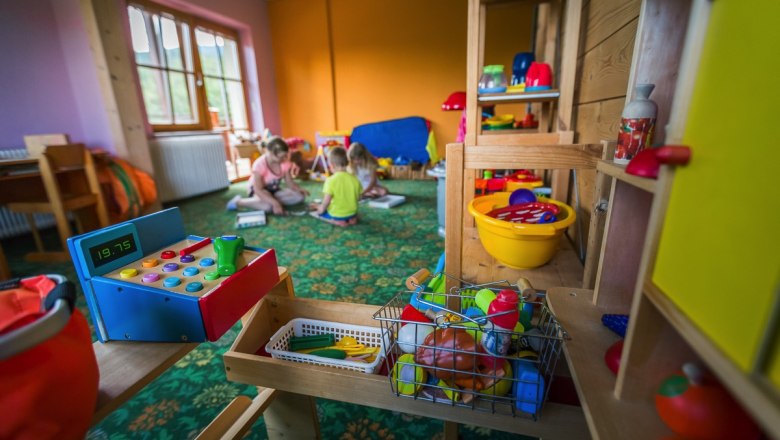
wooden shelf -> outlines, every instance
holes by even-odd
[[[576,386],[591,434],[594,439],[613,439],[636,438],[639,432],[639,438],[663,438],[671,433],[663,424],[656,412],[654,402],[650,399],[643,401],[616,400],[614,392],[616,377],[606,366],[603,359],[606,349],[621,338],[601,324],[601,316],[608,311],[593,304],[593,291],[584,289],[554,288],[547,291],[548,306],[571,338],[564,345],[565,355]]]
[[[545,102],[556,102],[560,96],[560,91],[556,89],[551,89],[549,90],[519,93],[500,93],[482,94],[478,95],[478,105],[488,105],[512,103]]]
[[[597,165],[597,170],[616,179],[646,191],[655,194],[657,185],[655,179],[652,179],[636,176],[626,173],[625,169],[625,165],[618,164],[611,160],[601,160]]]
[[[733,362],[713,343],[711,339],[700,330],[652,281],[647,280],[643,287],[643,293],[694,351],[698,354],[712,372],[719,377],[720,381],[755,419],[755,421],[763,426],[771,438],[780,438],[780,424],[775,407],[776,403],[769,394],[760,390],[769,390],[766,386],[743,371]]]

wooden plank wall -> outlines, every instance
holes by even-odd
[[[574,104],[575,126],[575,143],[598,143],[603,140],[616,140],[621,113],[624,106],[631,65],[641,0],[588,0],[583,5],[578,68]],[[583,233],[587,235],[587,231],[596,198],[595,191],[595,171],[581,171],[578,175]],[[573,227],[569,232],[572,238],[577,241],[577,231]],[[583,242],[587,244],[587,237],[583,237]],[[573,203],[573,194],[569,198]]]

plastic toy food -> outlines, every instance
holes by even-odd
[[[421,345],[428,335],[433,332],[433,326],[429,325],[424,325],[410,324],[400,328],[397,338],[399,347],[403,352],[413,354],[418,346]]]
[[[761,438],[760,430],[739,405],[721,385],[712,378],[705,375],[703,371],[694,364],[688,363],[683,366],[683,372],[668,377],[660,386],[656,395],[656,408],[661,418],[668,427],[676,433],[689,439],[706,440],[734,439],[751,440]]]
[[[407,395],[413,395],[417,393],[426,381],[426,373],[420,366],[416,364],[413,354],[404,354],[398,358],[393,368],[392,377],[397,389],[399,393]]]
[[[463,379],[471,379],[475,370],[476,356],[476,346],[474,338],[465,330],[450,328],[438,328],[426,337],[423,346],[418,347],[415,359],[420,364],[427,367],[437,367],[427,369],[429,373],[440,379],[450,381],[457,381]]]

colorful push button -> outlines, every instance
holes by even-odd
[[[196,275],[200,272],[198,268],[194,267],[188,267],[183,270],[183,275],[186,276],[192,276]]]
[[[156,266],[159,264],[159,260],[155,258],[148,258],[150,259],[143,260],[142,263],[142,267],[147,268],[151,268]]]
[[[172,272],[178,270],[179,266],[177,263],[166,263],[163,267],[163,271],[166,272]]]
[[[205,267],[211,266],[215,264],[215,260],[211,258],[204,258],[200,260],[199,265]]]
[[[203,289],[203,284],[200,282],[191,282],[186,285],[185,290],[188,292],[197,292]]]
[[[160,279],[160,275],[156,273],[148,273],[143,275],[142,280],[143,283],[152,283],[157,281]]]
[[[132,268],[127,268],[129,269],[125,269],[120,272],[120,276],[122,279],[126,279],[134,277],[139,274],[137,270]]]
[[[164,287],[173,287],[177,286],[181,284],[181,280],[179,278],[175,277],[168,277],[170,278],[166,278],[163,282]]]
[[[187,254],[180,257],[180,262],[183,263],[190,263],[194,261],[195,259],[195,257],[194,256],[190,254]]]
[[[161,253],[161,258],[164,259],[171,259],[176,257],[176,253],[174,251],[170,250],[166,250]]]
[[[209,281],[218,279],[220,276],[220,274],[216,271],[210,271],[212,272],[207,272],[204,277],[206,280],[210,280]]]

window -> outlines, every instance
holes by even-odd
[[[182,13],[144,2],[128,4],[128,13],[133,47],[140,85],[149,122],[156,131],[168,131],[219,128],[248,129],[248,122],[238,38],[236,32]]]

